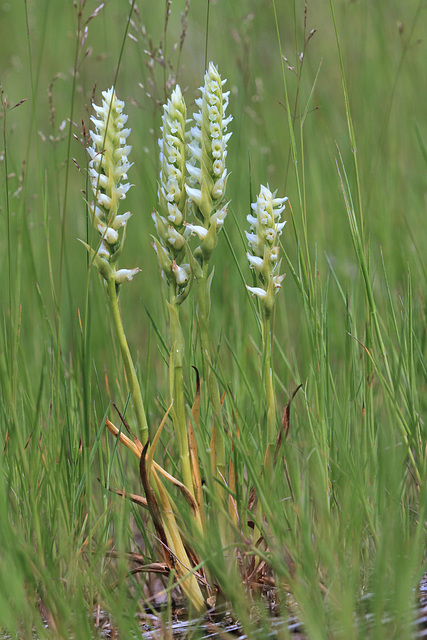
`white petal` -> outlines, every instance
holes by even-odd
[[[263,264],[263,259],[257,256],[254,256],[249,253],[246,254],[246,255],[251,267],[259,270],[262,268]]]
[[[91,116],[90,119],[96,128],[99,134],[102,134],[105,130],[105,124],[103,120],[100,120],[95,117],[96,116]]]
[[[276,293],[278,289],[281,288],[281,284],[285,278],[285,274],[281,275],[273,276],[272,279],[273,285],[276,291]]]
[[[115,276],[115,280],[117,284],[121,284],[126,281],[131,281],[135,275],[141,271],[141,269],[139,268],[135,268],[133,269],[121,269],[116,272]]]
[[[211,122],[209,126],[209,128],[210,136],[215,139],[215,138],[219,138],[221,133],[221,128],[218,122]]]
[[[112,224],[114,229],[117,229],[122,226],[125,226],[132,214],[129,211],[125,213],[120,215],[116,216]]]
[[[191,274],[191,269],[189,264],[185,264],[181,266],[177,265],[174,259],[172,266],[172,270],[174,274],[176,282],[180,286],[185,285],[188,281]]]
[[[216,122],[220,120],[220,112],[217,106],[213,105],[214,106],[208,106],[208,116],[210,121]]]
[[[114,156],[114,160],[118,162],[119,161],[124,157],[127,157],[130,153],[132,149],[132,145],[127,145],[125,146],[120,148],[115,151]]]
[[[246,236],[249,243],[254,249],[258,246],[258,236],[254,233],[252,233],[245,231]]]
[[[253,296],[258,296],[261,300],[265,298],[267,293],[264,289],[257,287],[251,287],[247,285],[246,284],[246,288],[251,292]]]
[[[200,205],[202,196],[201,191],[200,189],[192,188],[187,185],[185,185],[186,190],[188,197],[189,198],[198,205]]]
[[[285,197],[281,198],[273,198],[272,203],[275,208],[279,206],[283,208],[281,209],[282,211],[285,207],[284,203],[287,201],[288,201],[288,197]]]
[[[202,137],[201,131],[199,127],[195,126],[196,127],[192,127],[190,131],[191,138],[196,139],[194,140],[200,141]],[[197,118],[196,115],[198,114],[195,114],[194,118],[197,122]]]
[[[276,262],[278,258],[279,254],[279,247],[277,246],[273,246],[270,251],[270,259],[272,262]]]
[[[110,197],[105,194],[99,193],[98,191],[97,198],[98,203],[102,206],[107,209],[110,209],[111,205],[112,202]]]
[[[276,234],[274,229],[270,228],[268,228],[266,232],[266,240],[272,245],[276,238]]]
[[[110,252],[104,240],[102,241],[97,253],[100,257],[108,260],[108,259],[110,256]]]
[[[185,223],[186,228],[192,233],[196,233],[201,240],[203,240],[206,236],[208,232],[208,230],[203,227],[197,225],[193,225],[188,223]]]
[[[202,151],[200,147],[197,142],[194,140],[188,145],[188,149],[193,158],[197,160],[200,160],[202,155]]]
[[[114,229],[110,227],[108,227],[101,222],[99,222],[97,226],[99,232],[103,237],[108,244],[113,245],[118,241],[119,235],[118,237],[118,232]]]
[[[281,235],[283,229],[286,223],[286,221],[282,222],[284,223],[277,223],[275,226],[276,231],[277,235]]]
[[[120,199],[125,199],[126,195],[126,194],[131,187],[132,186],[134,186],[129,183],[128,183],[121,185],[118,187],[116,189],[117,194]]]
[[[96,134],[92,132],[91,133],[91,138],[94,144],[95,145],[99,148],[101,148],[103,143],[103,138],[105,138],[101,135]]]
[[[196,113],[195,113],[193,117],[195,122],[196,122],[196,125],[198,125],[197,130],[201,126],[202,120],[202,116],[200,112]],[[193,129],[191,129],[191,135],[193,135]]]
[[[168,202],[167,204],[168,210],[168,214],[167,219],[171,222],[175,224],[177,226],[182,224],[183,217],[182,213],[176,205]]]
[[[212,188],[212,197],[216,199],[220,198],[224,195],[225,191],[227,174],[227,169],[224,169],[223,173],[220,179],[215,182]]]
[[[228,212],[228,209],[227,209],[229,202],[227,204],[222,207],[213,214],[211,215],[210,220],[210,224],[211,224],[215,223],[218,230],[219,229],[223,226],[223,225]]]
[[[213,172],[215,176],[221,176],[223,172],[224,168],[224,164],[222,160],[221,159],[217,159],[213,162],[212,169],[213,167]]]
[[[223,119],[222,124],[223,130],[226,130],[227,125],[233,120],[233,118],[231,115],[226,118],[227,119]]]
[[[168,230],[168,242],[178,250],[182,248],[185,242],[182,236],[175,227],[169,225]]]
[[[195,181],[200,182],[201,180],[202,173],[200,168],[195,167],[187,162],[187,171],[190,177]]]

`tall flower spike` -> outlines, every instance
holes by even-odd
[[[160,154],[160,179],[158,191],[158,195],[161,213],[154,212],[153,217],[160,243],[156,239],[154,244],[161,269],[169,281],[174,281],[180,289],[188,283],[190,270],[189,265],[180,265],[185,255],[185,240],[188,233],[184,226],[187,210],[187,199],[185,187],[186,159],[185,129],[186,121],[186,106],[179,84],[172,93],[171,97],[163,107],[164,111],[162,118],[162,136],[159,140]]]
[[[90,157],[89,166],[89,177],[95,201],[89,204],[93,225],[100,232],[101,240],[97,254],[93,256],[95,264],[106,280],[114,276],[117,285],[132,278],[140,269],[116,271],[115,264],[122,250],[127,222],[131,215],[130,211],[118,216],[119,201],[125,199],[131,184],[123,181],[127,179],[127,173],[131,166],[127,158],[132,148],[126,142],[131,130],[124,127],[128,118],[123,112],[125,102],[118,100],[113,86],[108,90],[102,92],[102,106],[92,105],[97,115],[90,117],[96,132],[90,131],[92,144],[87,150]]]
[[[246,285],[249,291],[260,298],[265,309],[268,314],[272,310],[274,303],[274,294],[278,291],[285,276],[279,275],[280,263],[278,259],[279,251],[279,238],[286,223],[285,221],[281,222],[281,215],[285,208],[287,197],[281,198],[276,197],[277,191],[272,193],[268,187],[262,186],[256,202],[250,205],[255,215],[248,214],[247,219],[250,225],[250,232],[245,232],[253,254],[247,253],[250,266],[257,272],[258,287],[251,287]]]
[[[229,101],[229,92],[223,92],[222,88],[226,80],[222,80],[215,66],[211,62],[205,75],[204,85],[201,89],[202,96],[195,101],[200,111],[194,115],[195,125],[190,132],[191,140],[188,146],[189,154],[189,161],[186,166],[189,177],[187,188],[187,194],[198,210],[206,228],[212,225],[219,226],[217,218],[213,219],[211,217],[224,197],[227,179],[227,170],[225,164],[227,153],[227,143],[232,133],[227,133],[227,126],[232,121],[232,116],[224,117]],[[225,211],[222,217],[222,223],[225,216]]]

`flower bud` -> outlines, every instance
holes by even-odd
[[[131,281],[136,274],[142,270],[139,268],[135,268],[133,269],[121,269],[115,272],[115,278],[116,284],[121,284],[126,281]]]

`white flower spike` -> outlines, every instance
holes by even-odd
[[[256,202],[250,205],[255,215],[248,214],[247,219],[250,225],[250,232],[245,232],[252,254],[248,252],[247,257],[251,268],[256,271],[259,287],[251,287],[247,285],[247,289],[254,295],[258,296],[262,300],[266,313],[270,314],[274,304],[274,295],[280,288],[285,275],[279,275],[280,263],[278,259],[279,253],[279,239],[286,222],[281,222],[281,215],[285,208],[288,197],[276,198],[276,192],[272,193],[268,187],[262,185]]]
[[[186,105],[179,85],[177,85],[163,108],[162,125],[162,136],[159,140],[160,154],[160,177],[158,193],[161,214],[154,212],[153,217],[163,252],[155,245],[160,268],[170,283],[180,289],[184,288],[189,279],[179,267],[185,255],[185,223],[187,212],[187,197],[185,184],[186,168],[186,134],[185,130],[186,122]]]
[[[228,124],[232,121],[232,116],[224,117],[229,101],[229,92],[223,92],[222,88],[226,80],[222,80],[216,67],[211,62],[205,75],[204,84],[201,88],[202,96],[196,100],[196,104],[201,110],[194,115],[195,126],[190,131],[191,141],[188,146],[189,158],[187,169],[189,180],[187,187],[188,196],[202,214],[206,229],[209,225],[210,217],[224,196],[228,174],[225,165],[227,153],[227,143],[231,135],[227,130]]]
[[[125,143],[131,130],[124,127],[128,117],[123,113],[124,102],[117,99],[114,87],[102,92],[102,106],[92,105],[97,115],[90,117],[96,131],[90,131],[92,144],[87,150],[90,157],[88,168],[91,186],[95,199],[89,206],[94,226],[99,232],[102,239],[96,255],[101,259],[94,262],[105,279],[114,278],[117,285],[132,278],[140,269],[123,269],[116,272],[116,261],[123,247],[126,224],[131,215],[130,211],[118,216],[119,201],[124,200],[132,184],[122,181],[128,179],[127,174],[132,165],[127,160],[132,147]]]

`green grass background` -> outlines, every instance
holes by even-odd
[[[253,306],[236,267],[236,259],[248,284],[251,280],[241,235],[251,203],[262,182],[291,200],[282,241],[288,275],[277,298],[275,318],[275,368],[278,405],[283,408],[298,383],[304,386],[292,405],[291,429],[286,451],[294,493],[293,507],[278,502],[280,480],[268,496],[276,570],[289,579],[283,560],[285,546],[297,563],[291,590],[310,638],[412,638],[411,609],[424,563],[426,361],[425,327],[426,175],[426,8],[424,2],[337,0],[333,3],[342,58],[341,67],[330,3],[298,1],[277,1],[277,24],[271,1],[211,2],[208,31],[206,2],[191,2],[183,51],[173,50],[180,37],[183,1],[173,2],[165,40],[165,3],[140,1],[129,31],[138,41],[125,37],[130,6],[123,0],[111,0],[88,24],[87,38],[79,52],[78,16],[71,0],[0,3],[0,73],[3,105],[1,154],[0,267],[1,282],[0,435],[3,452],[0,457],[0,630],[30,639],[34,627],[38,637],[92,637],[90,610],[97,602],[113,613],[124,638],[141,632],[133,616],[140,606],[140,587],[127,579],[127,561],[119,554],[130,547],[130,506],[102,489],[104,482],[138,492],[137,466],[104,434],[103,419],[111,399],[124,407],[128,393],[102,287],[93,269],[88,280],[86,252],[76,238],[87,238],[85,152],[81,132],[88,131],[92,94],[99,105],[101,91],[113,84],[120,58],[116,88],[129,116],[133,186],[124,204],[133,213],[121,266],[140,266],[143,272],[121,291],[120,301],[131,350],[137,359],[151,427],[159,423],[167,396],[168,374],[160,337],[166,335],[157,264],[151,245],[152,211],[156,205],[159,127],[169,70],[146,54],[151,42],[171,60],[191,113],[207,60],[216,62],[230,92],[231,137],[228,154],[230,212],[215,255],[211,318],[215,343],[219,344],[219,368],[246,426],[250,455],[256,459],[256,433],[262,422],[259,335]],[[364,247],[381,336],[379,340],[353,241],[335,160],[346,173],[359,224],[363,210]],[[293,158],[276,26],[286,61],[284,71],[296,144]],[[194,304],[184,309],[190,365]],[[345,76],[356,146],[349,135],[342,72]],[[46,630],[37,611],[41,599],[55,624]],[[403,425],[416,461],[418,483],[408,462]],[[99,4],[88,0],[82,10],[81,27]],[[265,637],[268,621],[260,632],[247,621],[246,631],[254,637]],[[112,536],[119,560],[108,558]],[[165,436],[164,451],[174,449]],[[190,396],[194,383],[187,371]]]

